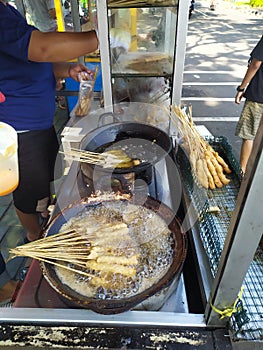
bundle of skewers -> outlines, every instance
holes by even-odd
[[[220,188],[227,185],[230,181],[225,174],[230,174],[231,170],[224,160],[198,132],[192,117],[192,108],[190,107],[186,110],[178,106],[172,105],[170,116],[172,122],[181,135],[183,141],[182,146],[188,154],[192,170],[192,173],[196,175],[201,185],[207,189],[211,189]]]
[[[126,153],[121,150],[109,150],[102,153],[95,152],[84,150],[73,148],[68,149],[70,150],[60,151],[61,154],[64,154],[67,160],[80,161],[78,162],[102,166],[102,167],[107,168],[129,168],[140,164],[140,160],[136,159],[131,159]]]
[[[25,256],[66,269],[72,272],[86,276],[86,277],[99,278],[98,274],[113,274],[117,273],[127,277],[134,277],[136,273],[136,266],[138,263],[138,250],[134,243],[129,235],[129,229],[125,223],[104,223],[103,226],[87,228],[87,234],[81,234],[74,230],[66,232],[61,232],[17,247],[10,250],[11,256]]]

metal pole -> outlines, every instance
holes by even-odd
[[[54,2],[56,13],[58,29],[58,31],[63,32],[65,31],[65,26],[63,13],[61,0],[54,0]]]
[[[104,107],[107,112],[113,112],[113,101],[112,92],[111,73],[110,53],[109,36],[108,19],[107,0],[96,0],[97,14],[99,37],[100,52],[101,62],[102,78],[103,86],[103,91]]]
[[[173,87],[172,96],[171,100],[172,104],[181,104],[181,89],[183,81],[184,64],[185,56],[186,44],[186,40],[188,24],[189,2],[187,1],[180,0],[178,4],[178,9],[177,18],[175,46],[174,66]]]
[[[75,32],[79,32],[83,31],[81,29],[79,13],[79,5],[78,0],[70,0],[71,6],[71,12],[73,23],[73,27]],[[85,60],[84,56],[80,57],[78,59],[79,64],[80,63],[85,64]]]

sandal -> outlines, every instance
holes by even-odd
[[[64,96],[58,96],[56,99],[57,103],[59,108],[63,110],[66,110],[67,106],[66,108],[65,104],[66,103],[65,100]]]
[[[241,169],[240,172],[240,178],[243,179],[245,175],[244,171]]]
[[[40,212],[39,217],[39,222],[41,229],[44,229],[49,220],[50,216],[49,214],[47,217],[43,217],[43,216]]]

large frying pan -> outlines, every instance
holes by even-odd
[[[144,205],[147,208],[152,210],[157,213],[167,222],[174,242],[173,248],[174,252],[173,256],[173,260],[167,272],[159,281],[143,292],[135,295],[117,300],[102,300],[85,296],[78,293],[74,290],[61,282],[56,273],[54,266],[50,264],[42,262],[40,264],[45,278],[48,282],[59,294],[70,307],[77,307],[90,309],[101,314],[114,314],[123,312],[131,309],[144,300],[167,287],[180,275],[186,255],[186,248],[187,244],[185,234],[182,232],[180,222],[174,215],[171,209],[162,203],[150,197],[148,197]],[[90,206],[98,205],[98,203],[88,203],[88,199],[85,198],[69,206],[62,211],[52,220],[47,229],[46,235],[52,235],[58,232],[62,225],[71,218],[77,215],[84,210],[88,210]],[[120,199],[114,199],[118,201]]]

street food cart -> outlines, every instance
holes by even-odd
[[[115,307],[95,308],[84,303],[72,303],[62,295],[64,291],[63,286],[56,286],[43,276],[43,270],[36,261],[32,263],[13,308],[0,310],[2,338],[15,346],[24,346],[35,348],[59,346],[68,349],[106,348],[123,349],[231,349],[230,340],[235,349],[259,349],[262,344],[262,251],[259,245],[263,225],[261,213],[262,209],[256,199],[262,197],[262,128],[257,135],[254,151],[248,166],[248,172],[244,179],[240,177],[239,166],[233,155],[228,141],[223,137],[213,137],[207,140],[228,162],[232,170],[230,184],[222,189],[205,190],[198,185],[190,169],[189,161],[179,145],[176,129],[167,114],[167,106],[180,102],[188,11],[188,4],[184,1],[142,1],[138,2],[97,0],[96,5],[99,31],[103,94],[100,98],[104,107],[94,110],[82,118],[72,116],[62,133],[62,149],[73,145],[77,148],[87,147],[98,134],[98,129],[103,131],[105,136],[111,134],[113,125],[123,126],[146,123],[168,135],[171,145],[153,167],[149,182],[139,176],[138,192],[171,209],[179,221],[182,235],[181,262],[177,275],[162,288],[154,290],[149,297],[119,309]],[[93,183],[89,182],[78,162],[68,162],[67,172],[57,191],[57,200],[53,216],[77,201],[90,196]],[[131,52],[110,54],[109,31],[125,22],[132,34]],[[134,101],[134,95],[125,96],[124,101],[118,99],[121,85],[128,92],[133,81],[140,87],[145,80],[152,82],[166,81],[165,98],[157,94],[150,95],[148,90]],[[146,28],[150,16],[157,16],[159,20],[153,32],[151,25],[148,33],[138,33],[136,23],[140,21],[140,28]],[[126,185],[127,176],[122,174],[117,180]],[[72,9],[76,8],[76,1],[71,1]],[[147,41],[150,37],[155,50]]]

